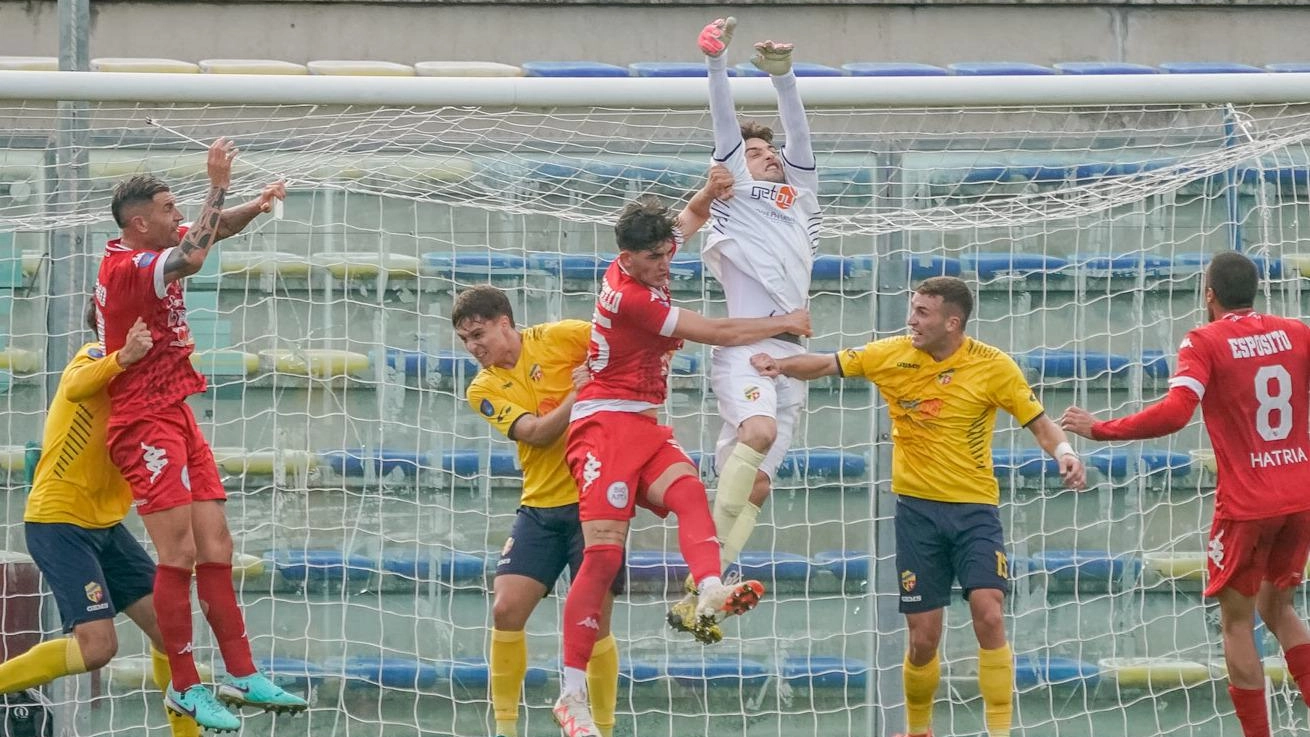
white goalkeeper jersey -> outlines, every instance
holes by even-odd
[[[747,168],[743,143],[718,162],[727,167],[735,180],[734,195],[728,202],[714,201],[711,206],[711,227],[701,257],[712,275],[723,284],[728,315],[734,318],[758,317],[789,312],[807,307],[811,278],[811,270],[816,251],[821,217],[817,195],[817,175],[815,170],[794,166],[782,155],[787,184],[753,180]]]

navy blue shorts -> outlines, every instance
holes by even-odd
[[[584,543],[577,503],[558,507],[547,508],[519,506],[510,534],[501,552],[496,569],[496,575],[514,574],[529,577],[543,584],[550,591],[565,568],[569,569],[571,578],[576,576],[582,563]],[[626,563],[620,570],[611,587],[611,591],[616,595],[624,593],[626,575]]]
[[[903,613],[921,613],[945,607],[949,604],[952,584],[958,579],[965,598],[975,589],[998,589],[1005,593],[1009,592],[1008,565],[998,507],[993,505],[974,503],[949,503],[899,496],[895,516],[896,562],[899,579],[899,611]]]
[[[119,612],[153,592],[156,565],[140,544],[121,523],[105,529],[88,529],[73,524],[26,522],[25,534],[28,551],[41,572],[57,603],[65,632],[71,632],[76,624],[102,619],[111,619]]]

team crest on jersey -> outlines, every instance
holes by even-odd
[[[745,388],[744,393],[745,400],[746,399],[753,402],[760,398],[760,392],[759,387],[755,385],[752,385]]]
[[[99,583],[93,581],[86,584],[84,589],[87,599],[93,603],[101,603],[104,599],[104,593],[103,589]]]
[[[485,417],[493,417],[495,414],[495,409],[493,404],[489,400],[484,398],[479,405],[479,410]]]
[[[938,384],[945,386],[951,383],[955,369],[949,369],[938,374],[937,378]]]
[[[917,576],[913,571],[905,570],[900,574],[900,580],[901,588],[906,592],[912,592],[915,588],[917,584]]]
[[[540,382],[543,377],[543,371],[540,364],[535,363],[530,367],[529,374],[530,379],[534,382]]]
[[[139,252],[133,256],[132,260],[135,265],[140,268],[146,268],[150,266],[156,258],[156,254],[154,252],[142,251],[144,252]]]

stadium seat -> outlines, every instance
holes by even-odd
[[[421,61],[414,64],[414,68],[417,76],[432,77],[519,77],[524,76],[524,70],[514,65],[495,62],[471,61]]]
[[[328,468],[345,477],[360,477],[366,475],[366,470],[370,470],[375,476],[386,476],[397,470],[407,476],[414,476],[421,470],[428,470],[433,468],[431,456],[426,452],[392,449],[346,448],[348,449],[325,451],[320,454],[321,461]]]
[[[813,260],[811,276],[813,280],[822,281],[834,281],[850,276],[855,263],[850,257],[828,254],[819,254]]]
[[[936,276],[958,276],[962,274],[963,265],[960,259],[951,257],[923,254],[917,254],[905,257],[909,270],[909,279],[914,280],[920,280]],[[861,259],[873,257],[855,257],[858,263]]]
[[[1167,357],[1163,351],[1156,349],[1144,349],[1141,356],[1142,368],[1144,377],[1152,379],[1166,379],[1172,374]]]
[[[380,568],[385,573],[394,575],[410,580],[425,582],[435,581],[444,583],[482,581],[485,569],[484,558],[473,554],[451,551],[444,551],[435,556],[425,553],[412,551],[396,552],[383,551],[380,557]]]
[[[963,255],[960,260],[964,271],[975,273],[980,281],[989,281],[1003,278],[1040,280],[1051,278],[1061,279],[1071,276],[1069,260],[1053,256],[1007,252],[982,252]]]
[[[1075,687],[1096,688],[1100,679],[1100,668],[1095,664],[1071,658],[1046,655],[1022,655],[1015,658],[1015,686],[1021,690],[1039,687]]]
[[[629,687],[654,683],[660,679],[660,670],[658,666],[644,662],[621,659],[619,667],[619,681],[621,686],[625,685]]]
[[[988,61],[984,62],[962,62],[949,64],[948,68],[952,74],[959,76],[1025,76],[1052,75],[1056,73],[1054,69],[1036,64],[1020,62]]]
[[[1028,479],[1040,479],[1044,476],[1048,482],[1059,484],[1061,480],[1058,462],[1049,456],[1041,448],[1020,448],[1018,449],[994,449],[992,453],[993,473],[999,479],[1007,479],[1012,473]]]
[[[1082,61],[1080,62],[1062,62],[1054,64],[1055,69],[1064,74],[1071,75],[1112,75],[1135,74],[1157,74],[1161,70],[1148,65],[1123,62],[1091,61]]]
[[[856,584],[868,581],[872,559],[867,552],[837,550],[817,553],[814,558],[813,565],[817,568],[823,568],[833,573],[839,581],[849,584]]]
[[[158,58],[132,58],[104,57],[90,60],[90,70],[94,72],[139,73],[178,73],[191,74],[200,72],[197,64],[191,62],[172,59]]]
[[[1272,63],[1264,65],[1264,69],[1270,72],[1285,73],[1310,73],[1310,62],[1288,62],[1284,63]]]
[[[820,64],[804,62],[793,62],[792,70],[796,77],[837,77],[845,75],[843,70]],[[767,73],[759,69],[749,62],[742,62],[733,67],[739,77],[768,77]]]
[[[523,277],[528,269],[527,259],[521,256],[505,255],[487,252],[455,254],[436,252],[421,255],[422,269],[424,274],[455,280],[490,280],[508,277]]]
[[[690,161],[678,159],[663,159],[643,157],[624,167],[621,175],[623,179],[633,182],[636,189],[642,191],[652,187],[663,187],[666,193],[680,198],[688,192],[699,188],[706,178],[709,166],[707,161]]]
[[[1144,570],[1152,573],[1164,580],[1172,582],[1181,581],[1200,582],[1204,579],[1206,567],[1206,554],[1198,551],[1193,553],[1183,552],[1148,552],[1143,554],[1142,558]]]
[[[257,476],[272,476],[277,472],[305,474],[317,468],[320,459],[317,454],[303,450],[247,450],[243,448],[215,447],[213,453],[216,465],[226,473],[234,475]]]
[[[1130,457],[1128,451],[1122,449],[1102,448],[1086,454],[1085,460],[1089,466],[1095,468],[1108,478],[1122,480],[1129,475],[1130,465],[1129,461]]]
[[[442,452],[441,467],[443,471],[462,477],[469,478],[478,474],[480,470],[480,455],[478,450],[447,450]]]
[[[255,663],[259,670],[282,687],[300,691],[305,691],[322,683],[330,675],[318,665],[302,659],[281,656],[256,658]]]
[[[209,59],[198,62],[200,73],[227,74],[297,75],[306,75],[310,72],[305,65],[281,60],[261,59]]]
[[[213,349],[194,352],[190,357],[191,364],[211,381],[221,383],[225,380],[233,377],[246,378],[251,377],[258,373],[260,366],[259,356],[251,353],[235,350]]]
[[[411,77],[416,75],[413,66],[386,61],[370,60],[314,60],[307,63],[308,72],[312,75],[335,76],[396,76]]]
[[[1189,453],[1174,452],[1159,450],[1145,449],[1140,454],[1141,472],[1148,475],[1166,474],[1171,478],[1182,478],[1188,476],[1191,472],[1191,459]]]
[[[528,77],[579,77],[598,78],[629,77],[629,72],[626,68],[611,64],[587,61],[530,61],[522,63],[522,68]]]
[[[699,62],[636,62],[628,65],[631,75],[637,77],[661,78],[708,77],[708,70],[706,64]],[[728,76],[738,76],[735,69],[729,67]]]
[[[268,349],[258,352],[263,369],[283,374],[318,379],[328,379],[349,376],[367,376],[371,359],[365,354],[333,349]]]
[[[248,251],[223,249],[220,253],[220,269],[223,275],[235,275],[266,276],[296,278],[307,278],[311,272],[310,262],[303,256],[287,252],[267,251]]]
[[[1167,689],[1200,684],[1212,680],[1211,670],[1206,665],[1190,660],[1163,658],[1137,657],[1133,658],[1104,658],[1097,661],[1102,677],[1112,679],[1120,689]]]
[[[375,571],[374,563],[370,558],[360,555],[347,555],[338,550],[320,549],[293,549],[285,551],[270,551],[265,556],[283,580],[297,585],[343,582],[359,583],[369,579]]]
[[[907,62],[853,62],[841,65],[841,69],[851,76],[899,77],[904,76],[945,76],[950,73],[945,69],[937,66],[927,64]]]
[[[1141,175],[1157,170],[1175,166],[1177,162],[1165,159],[1142,161],[1096,162],[1090,162],[1074,165],[1073,170],[1075,179],[1080,182],[1088,180],[1111,177],[1121,177]]]
[[[566,280],[585,280],[596,281],[600,279],[613,260],[613,255],[604,257],[593,255],[554,253],[529,254],[528,262],[532,268],[541,270]]]
[[[1279,279],[1283,278],[1283,264],[1281,259],[1258,254],[1244,254],[1254,262],[1264,278]],[[1173,255],[1173,263],[1181,271],[1184,267],[1193,268],[1199,273],[1204,271],[1212,259],[1214,254],[1210,253],[1186,253]],[[1296,171],[1305,173],[1306,169],[1297,169]]]
[[[403,372],[405,376],[430,383],[435,383],[443,379],[462,382],[472,379],[481,368],[476,360],[468,353],[452,351],[439,351],[435,353],[420,351],[386,348],[384,354],[385,365],[398,371]]]
[[[137,691],[155,688],[153,680],[152,659],[150,655],[134,655],[124,656],[120,655],[112,658],[102,671],[114,687],[127,691]],[[195,664],[201,680],[207,683],[213,682],[214,676],[212,666],[197,659]]]
[[[650,582],[671,581],[680,581],[685,578],[689,570],[679,551],[628,550],[626,564],[629,580]]]
[[[803,582],[809,580],[811,573],[811,565],[810,560],[798,554],[776,551],[743,551],[736,562],[730,564],[725,571],[738,570],[743,579],[756,579],[764,583],[767,590],[775,589],[778,582]]]
[[[851,479],[862,478],[866,471],[866,460],[864,454],[838,450],[808,449],[794,449],[787,452],[777,471],[777,478],[791,478],[795,476],[802,476],[808,479]]]
[[[0,349],[0,369],[15,374],[31,374],[41,370],[41,358],[39,353],[11,346]]]
[[[311,255],[309,260],[312,265],[326,269],[333,277],[341,280],[358,279],[373,279],[383,273],[392,278],[412,278],[420,275],[421,267],[420,260],[413,256],[398,254],[385,254],[373,252],[319,252]]]
[[[493,450],[489,454],[489,464],[488,471],[494,477],[521,477],[522,471],[517,452],[513,450]]]
[[[412,691],[416,689],[430,689],[436,686],[444,670],[435,663],[402,658],[377,656],[358,656],[342,659],[333,659],[325,662],[325,669],[341,677],[347,686],[371,686]]]
[[[1127,371],[1130,361],[1126,357],[1102,352],[1080,351],[1042,348],[1016,354],[1014,357],[1019,365],[1033,373],[1039,381],[1055,379],[1076,378],[1094,379],[1108,376],[1117,376]]]
[[[699,658],[672,658],[665,663],[663,670],[666,676],[680,685],[695,688],[713,688],[746,690],[763,686],[770,676],[764,665],[758,662],[718,651],[705,650],[705,655]]]
[[[848,689],[862,692],[866,688],[870,664],[853,658],[811,655],[785,658],[780,663],[781,677],[793,687],[812,689]]]
[[[1212,474],[1217,473],[1217,462],[1213,449],[1205,448],[1190,450],[1189,455],[1193,465],[1198,467]]]
[[[1258,67],[1244,64],[1229,62],[1163,62],[1158,65],[1160,69],[1172,74],[1221,74],[1262,73],[1266,71]]]
[[[0,56],[0,71],[59,71],[59,59],[55,56]]]
[[[1044,573],[1053,579],[1065,583],[1094,584],[1106,584],[1126,574],[1131,577],[1136,576],[1142,566],[1140,560],[1129,554],[1090,550],[1048,550],[1031,554],[1030,559],[1034,572]]]

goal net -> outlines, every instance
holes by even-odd
[[[105,240],[116,235],[108,214],[111,185],[134,172],[159,174],[193,215],[206,189],[204,145],[222,135],[241,145],[231,203],[282,177],[290,189],[281,217],[264,217],[218,247],[186,288],[190,322],[210,391],[191,400],[225,477],[241,598],[259,665],[313,700],[307,718],[246,717],[246,735],[489,735],[490,574],[508,533],[521,489],[513,448],[464,403],[464,388],[477,369],[448,323],[454,293],[489,281],[509,292],[520,326],[570,317],[590,319],[597,278],[613,255],[612,218],[625,201],[648,191],[680,203],[704,180],[712,141],[704,106],[483,107],[83,103],[69,149],[55,102],[0,100],[0,407],[0,437],[9,483],[4,549],[23,553],[24,474],[63,355],[47,355],[53,337],[75,346],[90,335],[51,335],[48,327],[79,268],[92,275]],[[1181,335],[1204,319],[1199,276],[1210,253],[1238,247],[1265,269],[1262,306],[1300,317],[1310,185],[1310,111],[1303,106],[1218,104],[904,108],[814,107],[811,112],[824,218],[812,289],[813,351],[856,345],[902,329],[909,287],[930,274],[962,275],[978,293],[970,333],[1015,355],[1053,415],[1075,403],[1097,412],[1129,412],[1162,395]],[[725,626],[725,642],[708,648],[668,631],[663,618],[684,573],[672,525],[639,513],[629,542],[629,593],[617,601],[613,623],[623,663],[617,735],[880,734],[900,731],[900,664],[905,642],[890,542],[889,431],[877,392],[862,382],[812,384],[800,429],[742,563],[770,591],[758,610]],[[1199,596],[1205,537],[1213,501],[1213,461],[1198,421],[1176,436],[1146,443],[1080,445],[1093,470],[1089,491],[1066,492],[1030,436],[1004,417],[993,445],[1014,588],[1005,613],[1016,657],[1015,735],[1240,735],[1227,695],[1215,610]],[[103,671],[49,688],[62,717],[81,735],[166,733],[143,637],[121,622],[119,656]],[[972,735],[985,731],[967,603],[948,608],[935,725],[938,734]],[[675,359],[667,415],[713,489],[712,449],[720,427],[708,378],[708,349],[690,344]],[[555,734],[548,708],[558,688],[562,585],[532,616],[521,735]],[[699,262],[700,235],[674,261],[675,302],[713,316],[724,313],[723,292]],[[1259,629],[1278,724],[1306,729],[1305,716],[1274,640]],[[9,656],[59,626],[52,599],[4,633]],[[197,616],[197,658],[213,673],[222,670],[209,630]],[[767,106],[742,116],[777,125]]]

